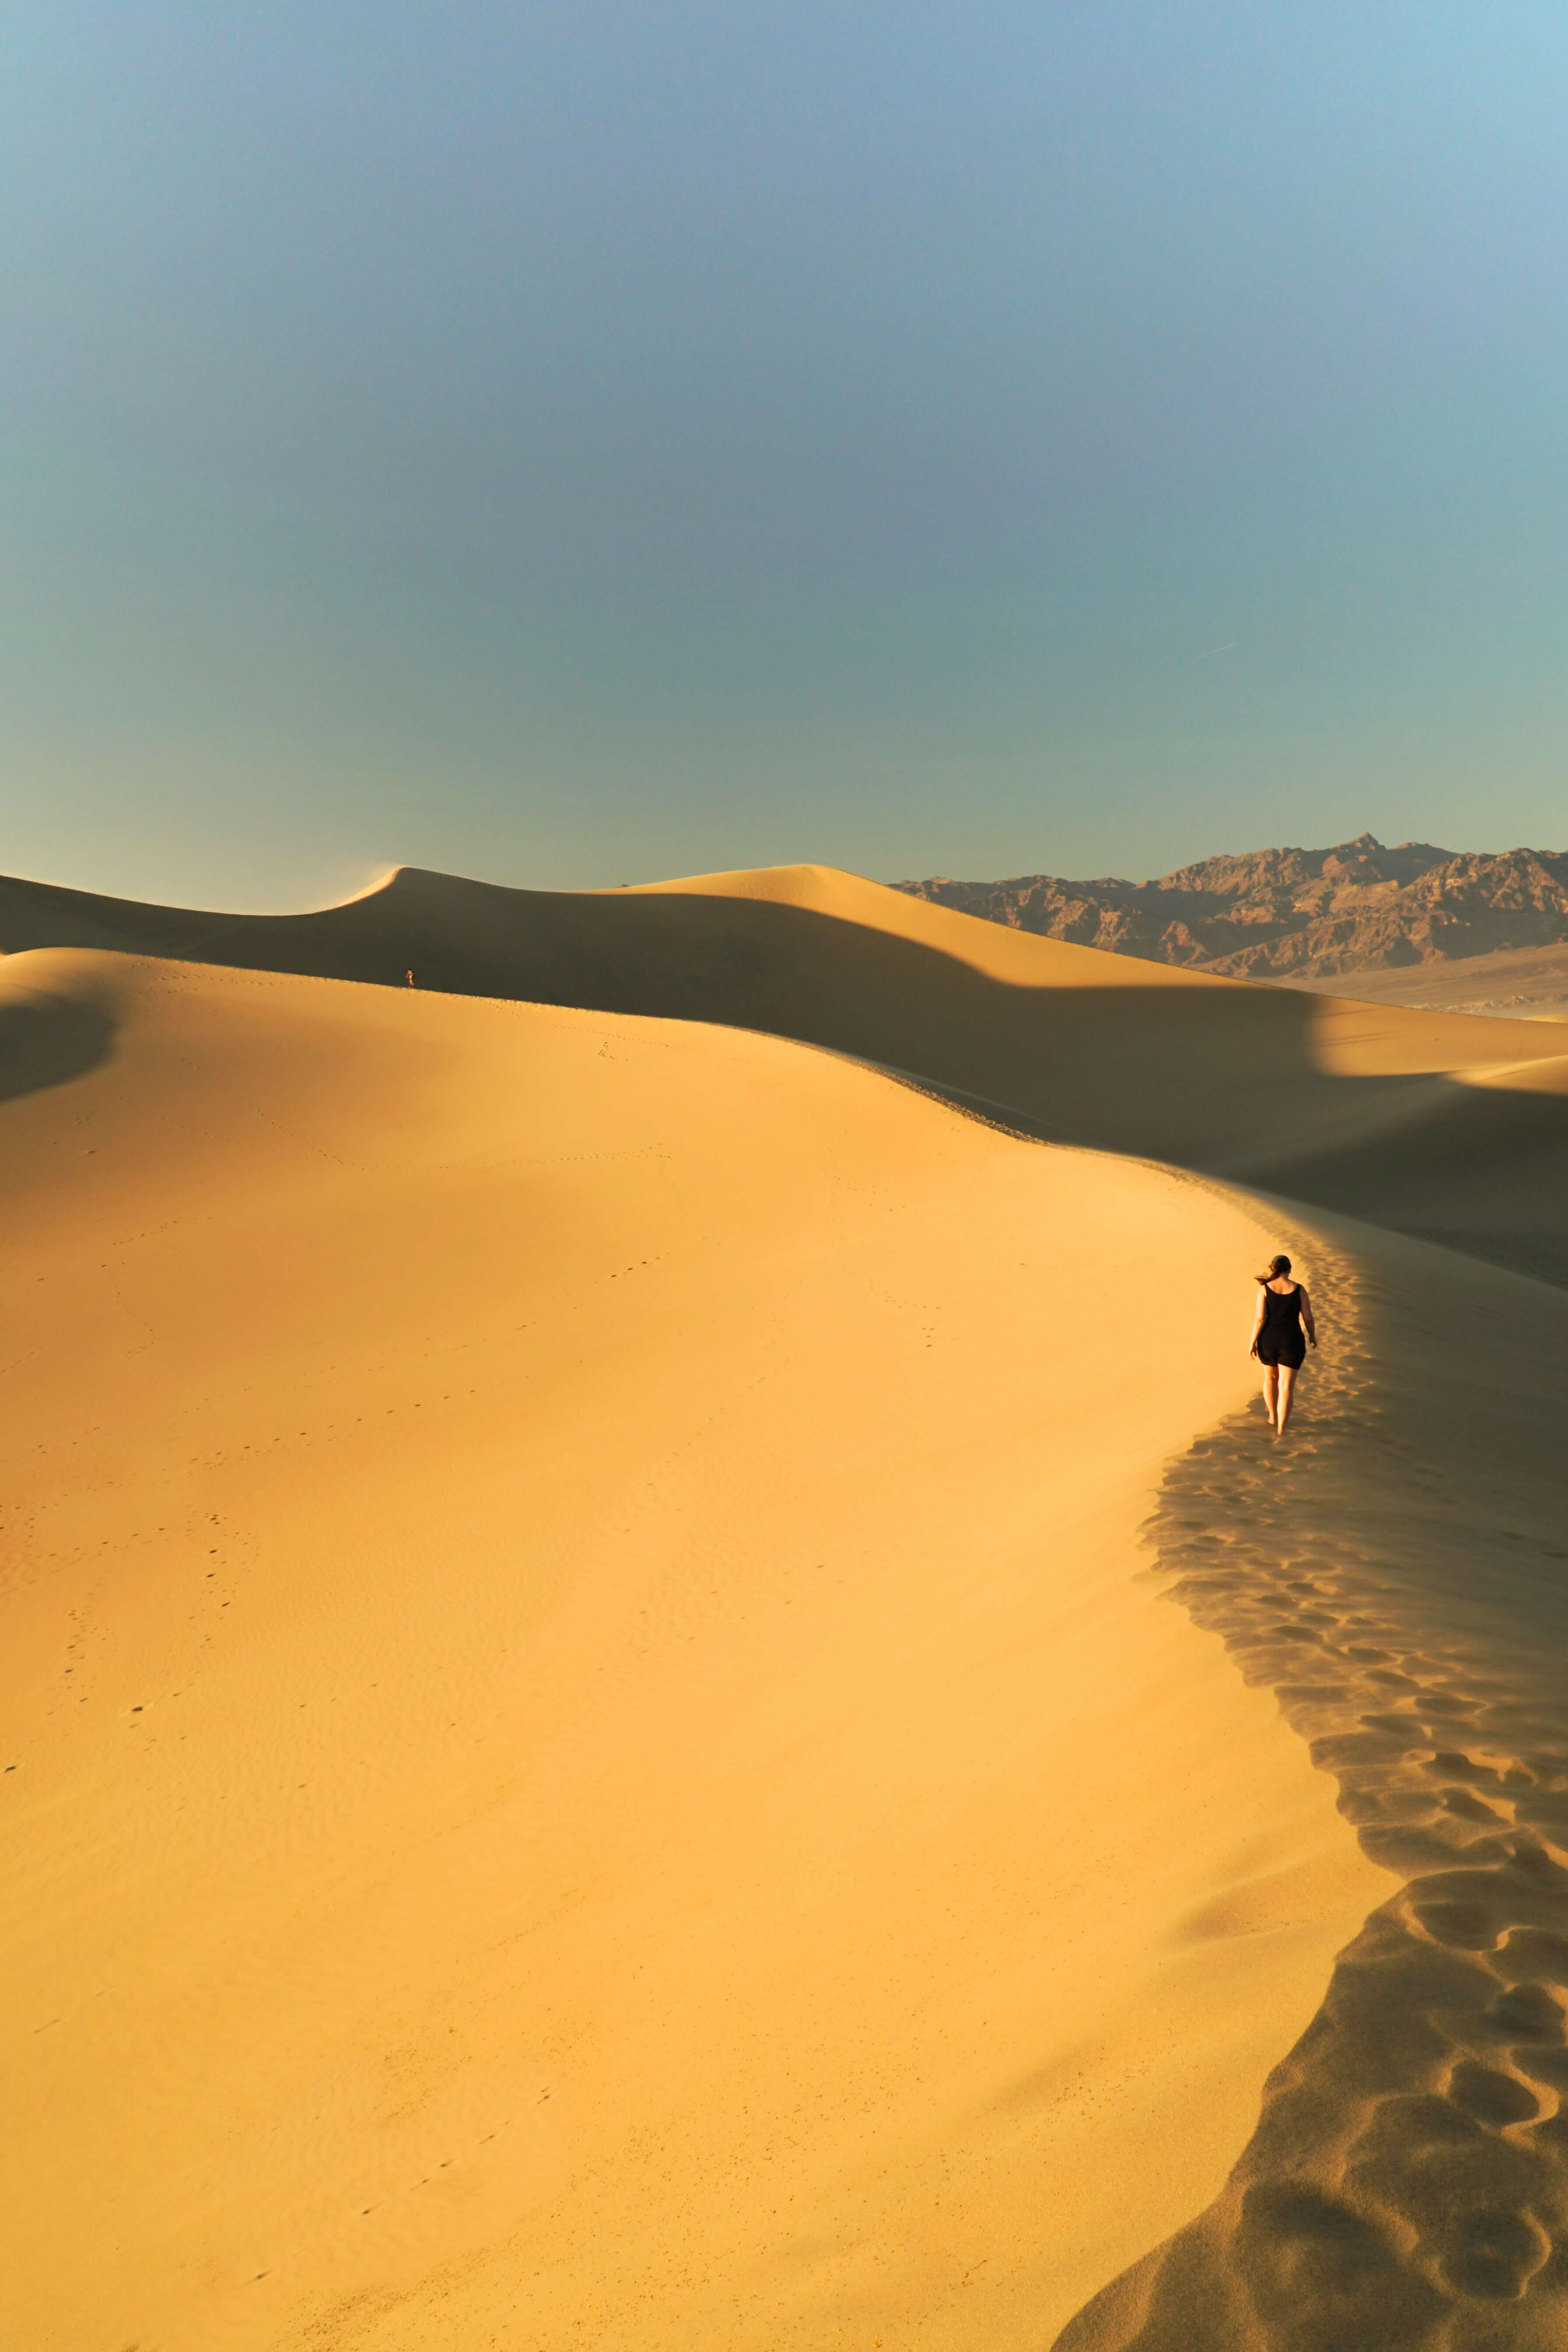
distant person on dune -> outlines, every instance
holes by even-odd
[[[1270,1425],[1276,1438],[1283,1433],[1289,1415],[1296,1376],[1304,1360],[1307,1345],[1318,1346],[1314,1321],[1308,1291],[1291,1279],[1289,1256],[1279,1255],[1272,1259],[1268,1273],[1256,1278],[1260,1286],[1249,1352],[1263,1367],[1263,1392]]]

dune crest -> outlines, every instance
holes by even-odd
[[[1321,1225],[1300,1237],[1313,1251],[1314,1290],[1346,1339],[1317,1369],[1310,1424],[1283,1459],[1262,1458],[1245,1423],[1225,1424],[1170,1468],[1152,1528],[1163,1571],[1197,1622],[1221,1633],[1250,1681],[1267,1683],[1341,1793],[1366,1853],[1405,1882],[1339,1958],[1321,2012],[1265,2084],[1261,2119],[1224,2193],[1204,2215],[1100,2294],[1059,2337],[1060,2352],[1333,2351],[1340,2346],[1556,2345],[1568,2328],[1568,1717],[1559,1672],[1568,1620],[1557,1400],[1568,1377],[1568,1297],[1419,1245]]]

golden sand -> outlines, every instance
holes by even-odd
[[[1535,1246],[1543,1180],[1488,1142],[1526,1114],[1550,1169],[1563,1087],[1539,1027],[1318,1004],[1023,939],[812,868],[542,905],[507,992],[633,994],[641,954],[655,1012],[512,1002],[66,947],[14,955],[5,969],[0,1159],[8,1246],[4,2000],[8,2341],[50,2352],[616,2347],[921,2347],[1158,2344],[1281,2345],[1254,2259],[1279,2149],[1248,2152],[1267,2076],[1343,1985],[1333,1958],[1390,1899],[1493,2018],[1520,1903],[1495,1833],[1506,1812],[1549,1841],[1552,1729],[1529,1677],[1555,1622],[1538,1567],[1558,1500],[1551,1383],[1568,1342],[1561,1292],[1333,1213],[1414,1196],[1411,1166],[1497,1252]],[[1402,1948],[1293,2139],[1316,2196],[1362,2200],[1433,2305],[1411,2343],[1500,2292],[1355,2169],[1373,2095],[1375,2019],[1415,1999]],[[1271,1454],[1248,1401],[1249,1272],[1284,1234],[1321,1300],[1327,1344],[1288,1446]],[[1505,2034],[1456,2025],[1458,1979],[1418,2095],[1484,2109]],[[1310,1209],[1151,1163],[1225,1166],[1249,1183],[1260,1100],[1279,1164],[1319,1171]],[[800,1037],[845,1045],[1061,1139],[1033,1141],[784,1035],[793,987]],[[1413,1709],[1412,1690],[1490,1744],[1447,1766],[1363,1718]],[[1543,2310],[1542,2189],[1526,2186],[1514,2271]],[[1466,1903],[1496,1913],[1490,1943],[1442,1941]],[[475,953],[470,886],[451,886],[452,953]],[[271,954],[324,934],[260,928],[225,949]],[[1479,1886],[1433,1895],[1449,1843]],[[1268,2205],[1270,2279],[1297,2242]],[[616,927],[640,906],[664,927],[628,946]],[[1518,2115],[1480,2124],[1506,2149],[1534,2125]],[[366,921],[388,892],[300,924]],[[1544,1388],[1519,1362],[1526,1333],[1547,1353]]]

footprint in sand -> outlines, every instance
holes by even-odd
[[[1227,1642],[1248,1681],[1272,1684],[1284,1712],[1340,1784],[1341,1804],[1371,1856],[1406,1882],[1340,1958],[1318,2017],[1266,2084],[1259,2126],[1221,2197],[1207,2212],[1097,2297],[1058,2338],[1058,2352],[1531,2352],[1568,2345],[1568,1712],[1554,1640],[1520,1640],[1518,1623],[1554,1622],[1561,1573],[1544,1521],[1532,1538],[1455,1510],[1437,1461],[1389,1424],[1359,1347],[1321,1357],[1308,1399],[1317,1443],[1261,1457],[1256,1420],[1242,1413],[1170,1472],[1150,1531],[1173,1597]],[[1378,1311],[1348,1258],[1326,1261],[1317,1245],[1314,1286],[1335,1329],[1376,1323]],[[1368,1458],[1376,1464],[1376,1507],[1368,1509]]]

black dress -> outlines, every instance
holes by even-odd
[[[1257,1354],[1263,1364],[1300,1370],[1304,1360],[1306,1345],[1300,1321],[1301,1291],[1299,1286],[1284,1296],[1267,1287],[1263,1290],[1264,1318],[1257,1338]]]

